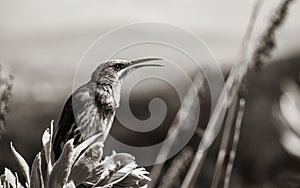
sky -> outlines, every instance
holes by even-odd
[[[69,93],[76,69],[80,60],[90,45],[105,33],[122,26],[138,22],[161,22],[177,26],[191,32],[205,43],[222,68],[228,68],[233,64],[238,61],[241,42],[245,33],[253,5],[256,1],[244,0],[229,0],[225,1],[217,0],[204,1],[194,0],[181,1],[177,0],[166,0],[162,1],[156,0],[147,1],[143,0],[138,1],[126,0],[119,1],[115,0],[106,1],[94,0],[87,1],[73,0],[54,0],[50,1],[30,0],[19,1],[15,0],[0,0],[0,61],[16,75],[16,82],[15,91],[17,95],[29,97],[33,95],[37,100],[41,96],[49,96],[39,94],[43,91],[48,94],[53,89],[65,93]],[[275,51],[273,59],[285,57],[299,53],[300,47],[300,40],[299,36],[300,26],[299,20],[300,14],[300,4],[297,0],[291,8],[287,21],[278,34],[278,47]],[[265,0],[259,15],[251,42],[252,46],[256,44],[262,32],[266,29],[268,21],[281,1],[277,0]],[[133,33],[125,33],[125,37],[132,37]],[[183,67],[190,69],[188,65],[182,63]],[[118,43],[119,38],[113,42]]]
[[[30,38],[54,38],[60,35],[79,35],[82,33],[97,32],[98,36],[110,30],[120,26],[136,22],[151,21],[161,22],[173,24],[186,29],[195,34],[207,42],[209,47],[216,53],[218,59],[224,61],[233,59],[231,54],[220,51],[226,51],[233,52],[237,50],[249,19],[252,7],[255,1],[245,0],[231,0],[227,1],[215,0],[207,1],[189,0],[185,1],[173,0],[136,1],[128,0],[118,1],[114,0],[110,1],[106,1],[92,0],[87,2],[78,0],[68,1],[60,1],[56,0],[47,2],[36,0],[15,1],[13,0],[0,0],[0,30],[1,28],[0,40],[8,43],[12,43]],[[298,19],[300,15],[300,3],[296,1],[294,6],[292,6],[287,22],[279,35],[280,42],[287,46],[281,47],[287,51],[292,50],[299,47],[298,35],[300,27]],[[269,18],[280,1],[278,0],[265,0],[257,23],[256,36],[264,29]],[[225,45],[229,48],[224,49]]]

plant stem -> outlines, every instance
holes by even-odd
[[[186,127],[188,126],[179,125],[179,123],[178,119],[182,118],[186,121],[180,121],[185,123],[186,124],[192,124],[188,122],[185,122],[190,120],[188,119],[194,119],[190,117],[195,116],[192,105],[194,100],[198,97],[198,92],[203,93],[205,92],[204,86],[205,78],[202,72],[198,72],[195,76],[193,82],[193,83],[188,90],[183,100],[181,107],[178,111],[173,121],[173,122],[168,131],[167,136],[171,134],[172,133],[177,135],[179,133],[178,129],[176,132],[176,127]],[[160,176],[161,171],[164,165],[164,162],[160,163],[157,162],[160,161],[166,161],[170,152],[171,149],[175,142],[175,139],[168,139],[170,140],[164,142],[156,159],[155,165],[152,169],[150,175],[151,173],[151,178],[152,180],[149,185],[149,188],[151,188],[155,187]],[[186,116],[181,118],[181,114],[186,114]],[[176,136],[172,137],[169,138],[176,138]],[[197,92],[194,91],[196,90]]]
[[[224,164],[224,162],[227,152],[228,145],[230,140],[230,137],[232,130],[233,123],[235,120],[236,111],[237,107],[238,97],[235,97],[233,102],[229,109],[227,114],[225,123],[224,128],[221,144],[219,151],[215,169],[214,172],[212,180],[211,188],[217,188],[219,184],[220,177],[222,173]]]
[[[239,110],[238,112],[235,126],[234,135],[233,141],[230,153],[229,159],[226,170],[225,175],[224,184],[224,188],[228,188],[229,187],[230,179],[232,172],[233,167],[235,158],[236,157],[238,142],[239,144],[240,132],[243,118],[244,114],[245,102],[246,104],[245,99],[241,98],[239,102]]]
[[[225,86],[220,96],[216,106],[211,116],[204,134],[197,151],[194,159],[181,187],[186,188],[192,187],[194,185],[195,181],[198,176],[204,162],[206,155],[207,149],[211,144],[215,138],[211,135],[217,136],[216,135],[220,128],[217,123],[221,120],[222,111],[224,104],[227,111],[228,107],[232,105],[233,100],[237,95],[244,78],[249,68],[249,64],[245,62],[249,44],[248,44],[250,40],[258,13],[262,3],[261,0],[257,0],[255,5],[252,11],[252,15],[250,19],[242,45],[241,59],[239,63],[235,64],[231,70],[227,80],[226,81]]]

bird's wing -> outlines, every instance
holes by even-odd
[[[84,112],[87,103],[90,103],[93,99],[90,92],[88,87],[81,87],[71,95],[68,99],[65,104],[58,124],[56,128],[53,146],[53,149],[55,156],[59,156],[65,144],[69,139],[74,138],[74,144],[79,144],[82,140],[82,138],[79,129],[78,131],[77,121],[75,121],[75,117],[82,112]]]
[[[65,104],[56,131],[53,147],[54,152],[56,159],[60,154],[65,144],[69,139],[74,138],[74,144],[78,144],[94,134],[102,132],[103,134],[101,138],[104,141],[109,131],[114,117],[115,103],[114,99],[110,92],[100,87],[95,90],[93,85],[86,84],[74,92],[69,98]]]
[[[53,149],[55,156],[55,157],[59,156],[62,150],[63,146],[67,141],[71,135],[70,134],[76,125],[73,111],[72,100],[72,94],[68,99],[65,104],[58,124],[55,131],[54,141],[53,145]]]

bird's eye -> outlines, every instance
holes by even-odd
[[[115,70],[120,70],[124,68],[125,66],[125,64],[119,63],[118,63],[113,66]]]

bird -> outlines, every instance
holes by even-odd
[[[72,93],[65,103],[60,118],[56,127],[53,142],[53,150],[56,161],[59,157],[64,147],[68,140],[72,139],[75,146],[83,142],[83,141],[96,134],[101,133],[100,141],[104,142],[108,135],[114,120],[116,110],[119,106],[120,103],[121,89],[124,78],[132,71],[142,67],[151,66],[164,66],[160,64],[141,64],[149,61],[162,60],[161,58],[151,57],[133,60],[117,59],[109,60],[99,65],[93,72],[89,81],[81,86]]]

